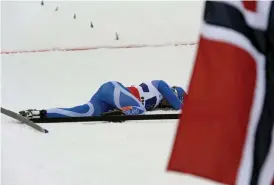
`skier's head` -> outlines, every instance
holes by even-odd
[[[183,99],[186,94],[182,87],[176,86],[172,86],[171,88],[179,99],[182,101],[183,101]]]

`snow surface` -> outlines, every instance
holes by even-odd
[[[129,121],[125,123],[101,123],[103,122],[40,124],[49,130],[49,134],[42,134],[25,125],[19,123],[8,117],[1,115],[1,177],[1,184],[6,185],[157,185],[203,185],[216,184],[203,179],[179,173],[167,172],[166,168],[172,146],[178,120],[150,121]],[[125,2],[121,3],[107,2],[103,3],[95,2],[45,2],[43,8],[39,2],[2,2],[2,50],[31,49],[39,49],[57,47],[77,47],[109,44],[113,45],[182,42],[197,42],[202,6],[202,2]],[[84,51],[32,53],[5,55],[1,55],[1,106],[16,111],[29,108],[69,107],[86,102],[102,83],[111,80],[121,81],[125,85],[130,85],[153,79],[162,79],[172,84],[180,85],[187,89],[196,50],[196,46],[171,46],[158,48],[114,49],[105,49]],[[119,32],[120,38],[119,42],[114,39],[115,32]],[[89,27],[89,20],[93,20],[94,28]],[[78,16],[73,19],[74,12]],[[58,11],[54,10],[58,5]],[[187,21],[191,17],[191,22]]]

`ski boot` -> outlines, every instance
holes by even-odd
[[[46,110],[41,110],[31,109],[27,109],[29,110],[24,110],[19,112],[20,115],[25,117],[29,119],[34,119],[38,118],[36,119],[44,118],[46,115]]]

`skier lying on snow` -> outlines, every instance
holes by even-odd
[[[24,116],[30,119],[35,118],[41,118],[46,117],[50,118],[57,117],[82,117],[89,116],[112,115],[135,115],[142,114],[146,111],[150,111],[156,108],[164,108],[168,107],[177,110],[181,109],[184,97],[186,94],[183,88],[176,86],[170,87],[167,83],[162,80],[154,80],[148,83],[142,83],[138,86],[124,87],[121,83],[114,81],[108,82],[103,84],[95,94],[91,97],[90,101],[85,104],[77,106],[70,108],[52,108],[45,110],[41,110],[31,109],[18,112],[23,116]]]

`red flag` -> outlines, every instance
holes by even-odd
[[[254,60],[248,53],[234,46],[224,43],[201,38],[200,42],[195,66],[187,97],[178,129],[173,152],[169,165],[169,170],[183,171],[206,177],[223,183],[234,184],[237,170],[241,159],[244,142],[252,102],[255,83],[256,67]]]
[[[200,40],[188,93],[183,109],[168,167],[168,170],[192,174],[230,185],[269,185],[273,183],[274,169],[274,144],[270,141],[273,134],[273,96],[271,79],[266,77],[266,67],[267,62],[264,50],[259,44],[263,39],[256,27],[264,27],[258,21],[253,23],[256,17],[240,11],[237,2],[207,2],[205,9],[205,22],[202,27]],[[254,11],[263,6],[247,6]],[[258,20],[263,21],[269,17],[260,15]],[[266,4],[264,11],[269,10],[270,4]],[[271,90],[272,96],[268,95]],[[242,14],[246,15],[245,20]]]

